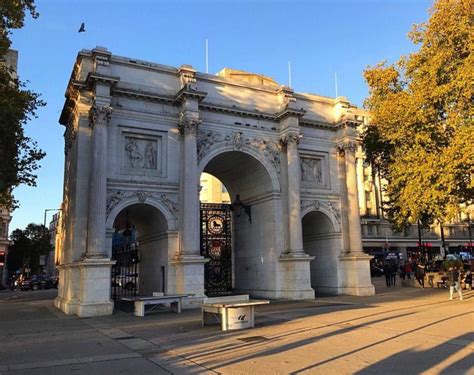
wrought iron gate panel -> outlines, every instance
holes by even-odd
[[[112,246],[112,260],[116,261],[111,270],[111,283],[112,299],[117,302],[120,302],[122,297],[132,297],[137,295],[138,289],[138,283],[139,271],[138,267],[139,261],[139,249],[138,242],[126,243],[127,242]]]
[[[210,260],[205,265],[205,294],[209,297],[230,294],[232,291],[232,256],[231,251],[232,243],[231,234],[232,230],[231,225],[231,214],[230,205],[226,204],[213,204],[201,203],[201,255]]]

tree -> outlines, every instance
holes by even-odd
[[[0,63],[0,166],[0,205],[10,209],[17,207],[18,203],[13,196],[13,189],[21,184],[36,186],[36,177],[35,172],[39,167],[38,162],[46,155],[33,140],[25,135],[24,128],[28,121],[36,117],[37,109],[45,105],[38,94],[31,91],[12,73],[12,68]],[[10,36],[11,30],[21,28],[24,24],[25,13],[29,13],[34,18],[38,17],[33,0],[1,0],[0,5],[0,58],[5,56],[11,44]]]
[[[52,250],[52,246],[50,242],[51,238],[50,234],[47,228],[43,225],[31,223],[24,230],[18,229],[13,231],[10,237],[11,244],[9,246],[7,261],[7,265],[10,272],[14,272],[27,265],[31,270],[32,273],[37,273],[39,269],[39,259],[41,255],[46,255]]]
[[[470,24],[472,0],[437,0],[431,9],[429,21],[420,25],[415,25],[408,37],[420,47],[418,51],[403,57],[395,64],[381,63],[366,70],[364,75],[369,87],[369,96],[364,103],[371,114],[371,125],[367,126],[363,138],[367,159],[381,176],[387,181],[386,192],[389,200],[386,207],[389,218],[398,230],[411,223],[419,221],[426,226],[437,220],[442,222],[453,218],[458,211],[461,204],[468,205],[473,203],[474,183],[474,151],[473,102],[474,63],[472,53],[472,30]]]

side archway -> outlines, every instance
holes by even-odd
[[[117,261],[112,270],[112,284],[115,289],[113,295],[124,295],[120,288],[133,289],[134,293],[150,295],[154,292],[165,292],[168,269],[169,237],[168,220],[162,211],[153,205],[146,203],[133,203],[127,205],[125,201],[122,205],[116,207],[117,214],[108,216],[112,227],[109,240],[111,255]]]
[[[311,262],[310,266],[311,280],[311,287],[315,290],[316,294],[339,294],[338,277],[338,260],[341,237],[329,215],[320,211],[313,210],[305,213],[302,220],[303,238],[303,246],[306,253],[315,257]]]

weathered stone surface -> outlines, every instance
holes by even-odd
[[[271,298],[314,298],[314,290],[333,293],[372,294],[369,276],[369,258],[357,255],[361,249],[355,157],[352,151],[357,141],[357,127],[361,122],[361,111],[342,98],[334,99],[311,94],[294,93],[291,88],[276,85],[270,78],[238,71],[218,76],[203,75],[187,65],[177,68],[115,56],[103,48],[80,51],[67,91],[67,99],[60,121],[74,137],[67,137],[63,215],[58,243],[61,281],[56,306],[68,314],[87,316],[111,313],[110,288],[110,260],[115,221],[126,220],[137,230],[141,254],[139,291],[148,294],[160,290],[166,293],[194,293],[193,305],[204,297],[204,268],[207,260],[200,255],[199,194],[199,175],[205,171],[219,178],[228,189],[232,201],[239,195],[241,200],[251,207],[251,221],[244,215],[233,219],[233,285],[235,290]]]

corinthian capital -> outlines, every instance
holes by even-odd
[[[298,133],[288,133],[281,136],[280,140],[280,144],[283,150],[287,150],[288,146],[293,145],[297,146],[299,144],[300,140],[303,137]]]
[[[92,127],[96,125],[106,125],[109,123],[111,115],[113,109],[110,105],[106,105],[100,106],[93,105],[90,110],[89,114],[90,126]]]
[[[181,114],[179,121],[179,126],[178,124],[180,134],[182,135],[191,134],[196,135],[199,124],[202,122],[200,119],[186,116],[185,114]]]
[[[340,156],[342,157],[349,153],[354,156],[355,156],[357,149],[357,144],[353,142],[348,142],[350,143],[346,143],[340,146],[338,146],[338,151]]]

